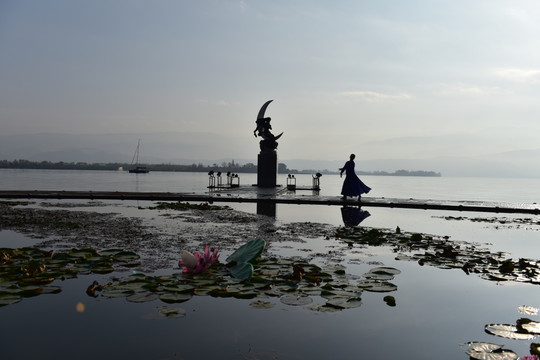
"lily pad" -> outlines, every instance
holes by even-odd
[[[540,333],[540,323],[526,318],[522,318],[517,320],[517,327],[518,331],[524,331],[532,334],[539,335]]]
[[[342,309],[348,309],[353,308],[360,307],[362,303],[360,297],[354,297],[336,296],[331,298],[326,302],[325,306],[329,306],[336,307]]]
[[[287,305],[302,306],[307,305],[313,302],[313,300],[311,297],[298,295],[285,295],[280,298],[281,302]]]
[[[102,295],[106,297],[115,298],[126,297],[131,295],[135,293],[132,289],[122,288],[112,287],[106,286],[101,292]]]
[[[492,352],[497,350],[502,349],[503,346],[501,345],[485,342],[469,342],[460,346],[468,353],[471,351],[484,352]]]
[[[491,352],[481,352],[473,350],[469,354],[470,358],[474,359],[483,360],[515,360],[519,359],[519,356],[511,350],[502,350]]]
[[[518,310],[521,314],[530,315],[537,315],[540,309],[530,306],[523,305],[519,307]]]
[[[512,325],[502,324],[489,324],[485,326],[485,332],[489,333],[489,334],[509,339],[522,340],[530,340],[535,338],[535,335],[527,333],[519,333],[516,326]]]
[[[192,295],[187,293],[166,293],[159,296],[159,299],[164,302],[169,303],[178,303],[187,301],[191,299]]]
[[[170,308],[166,306],[165,306],[158,308],[158,312],[163,315],[167,317],[182,317],[186,316],[186,312],[184,309],[180,308]]]
[[[22,299],[22,297],[21,296],[17,294],[7,293],[0,293],[0,307],[3,306],[17,303],[21,301]]]
[[[465,344],[461,345],[465,350],[471,359],[486,360],[513,360],[518,359],[518,355],[512,351],[503,349],[501,348],[504,346],[485,342],[470,342]]]
[[[398,269],[390,267],[376,267],[378,268],[374,268],[369,271],[371,273],[380,274],[397,275],[401,273],[402,272]]]
[[[136,293],[131,295],[127,297],[126,298],[127,301],[138,303],[147,302],[153,301],[158,299],[159,297],[157,294],[149,292],[145,292],[147,293]]]
[[[358,282],[358,287],[359,287],[366,291],[373,292],[390,292],[395,291],[397,290],[397,286],[389,282],[383,281],[367,280],[363,280]]]
[[[140,259],[139,255],[133,252],[129,251],[122,251],[113,255],[113,259],[120,262],[125,262],[127,263],[136,261]]]
[[[252,307],[259,309],[265,309],[272,308],[276,305],[275,304],[269,301],[257,300],[252,302],[249,305]]]

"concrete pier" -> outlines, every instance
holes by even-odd
[[[353,206],[395,208],[410,209],[455,211],[466,212],[507,213],[514,213],[540,215],[540,208],[495,206],[488,203],[478,202],[460,202],[439,200],[395,199],[364,197],[361,202],[354,200],[343,201],[337,197],[289,194],[282,190],[276,191],[251,187],[240,187],[237,191],[200,194],[162,192],[130,192],[108,191],[65,191],[43,190],[26,191],[14,190],[0,190],[0,199],[76,199],[99,200],[126,200],[159,201],[205,202],[212,203],[235,203],[280,204],[311,205],[340,206],[348,205]]]

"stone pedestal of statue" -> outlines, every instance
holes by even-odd
[[[278,168],[277,153],[276,151],[261,151],[258,156],[257,173],[257,186],[262,187],[276,187],[277,181],[277,172]]]

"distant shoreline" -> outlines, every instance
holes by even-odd
[[[136,166],[132,164],[120,163],[100,163],[70,162],[59,162],[19,160],[10,161],[6,160],[0,160],[0,169],[32,169],[55,170],[98,170],[115,171],[122,170],[126,171]],[[257,173],[257,166],[252,163],[241,165],[233,162],[231,163],[224,163],[220,165],[215,164],[211,166],[200,164],[183,165],[169,164],[140,164],[137,166],[145,166],[149,171],[182,172],[208,172],[212,171],[225,173],[229,172],[234,173]],[[432,171],[414,170],[413,171],[400,169],[393,172],[379,171],[356,171],[360,175],[391,176],[410,176],[433,177],[442,177],[441,173]],[[319,173],[324,174],[339,174],[339,171],[319,170],[310,169],[306,170],[288,169],[286,164],[279,163],[278,168],[278,172],[282,174],[314,174]]]

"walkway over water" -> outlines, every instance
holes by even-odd
[[[361,203],[354,199],[343,201],[338,197],[320,196],[315,193],[309,194],[303,194],[282,189],[268,189],[249,186],[232,189],[226,189],[202,194],[162,192],[134,192],[104,191],[58,191],[44,190],[22,191],[0,190],[0,199],[77,199],[100,200],[127,200],[160,201],[206,202],[211,203],[253,203],[311,205],[341,206],[346,205],[352,206],[398,208],[411,209],[460,211],[499,213],[516,213],[540,215],[540,206],[536,204],[524,204],[520,207],[515,204],[494,203],[475,201],[462,201],[410,199],[362,197]]]

